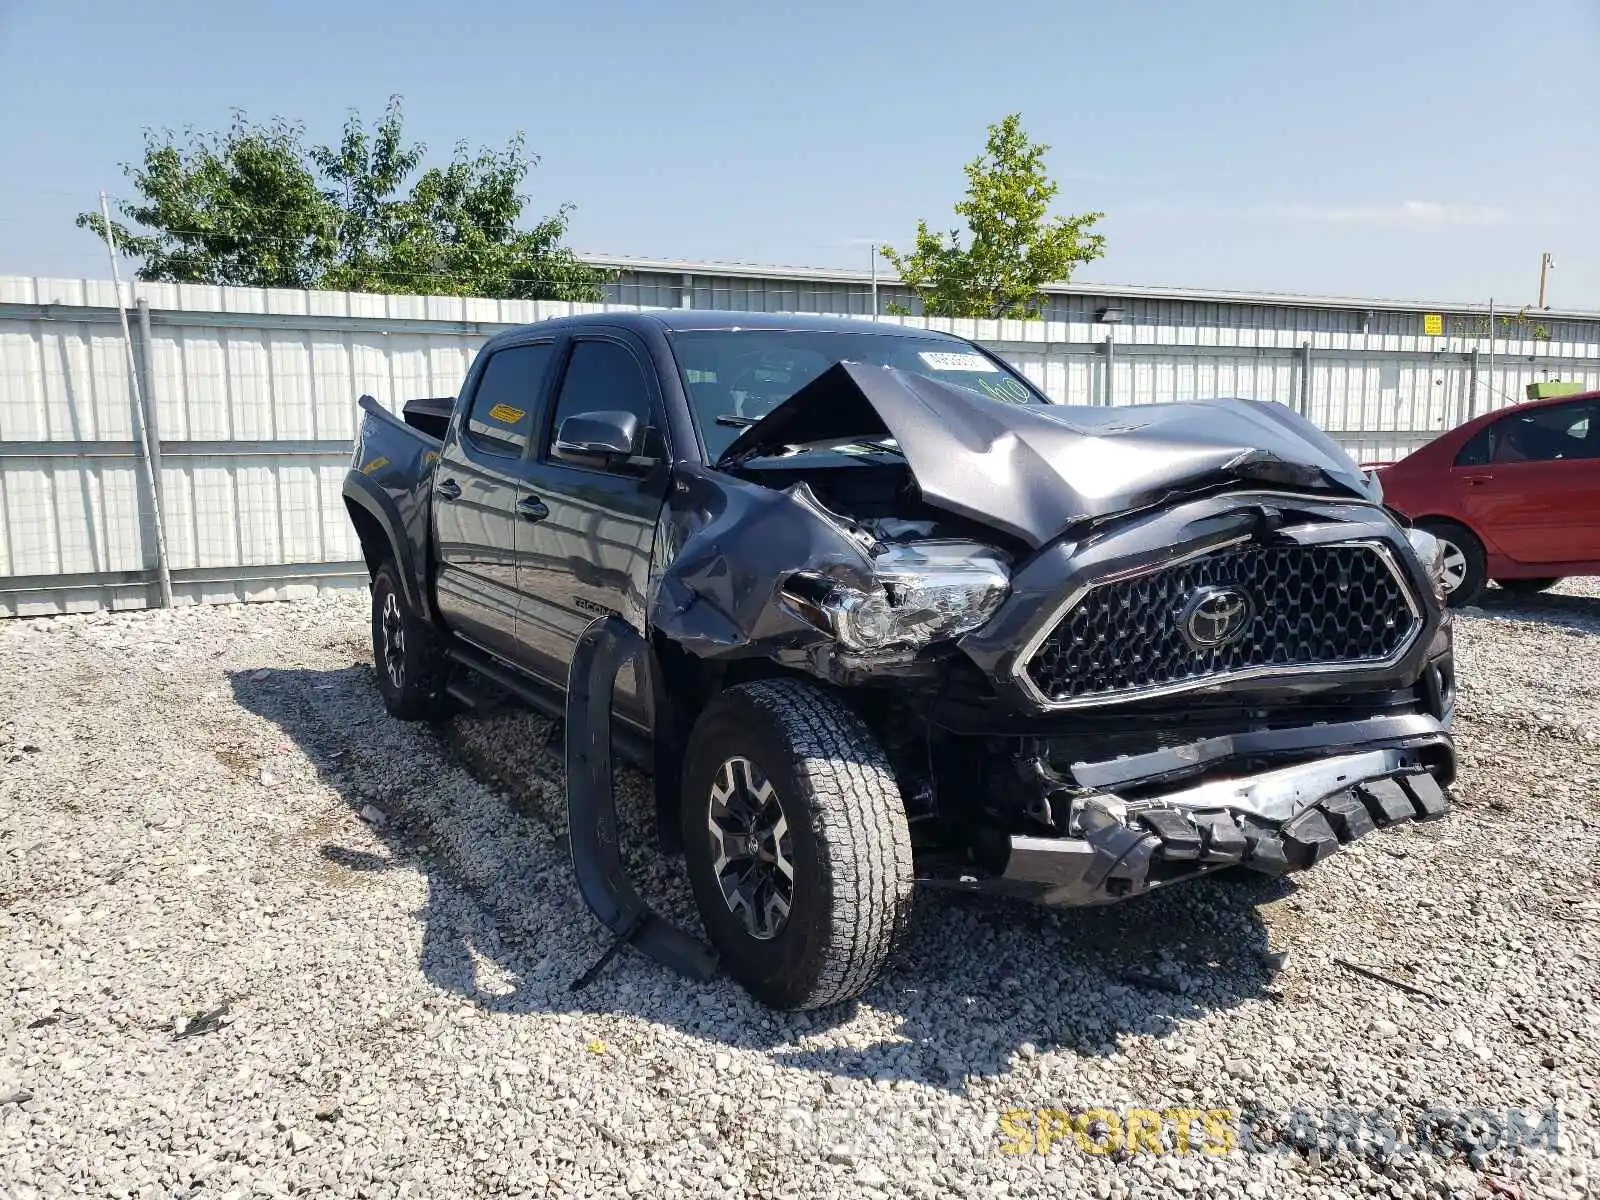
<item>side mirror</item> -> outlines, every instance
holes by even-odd
[[[607,468],[631,463],[639,440],[639,424],[637,416],[631,412],[609,410],[574,414],[561,422],[552,447],[552,455],[559,460],[581,466]]]

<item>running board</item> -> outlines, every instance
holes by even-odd
[[[487,652],[457,638],[448,645],[445,653],[453,666],[474,672],[518,701],[559,724],[567,718],[567,706],[560,692],[504,663]],[[624,725],[612,728],[612,741],[616,751],[629,764],[647,773],[654,768],[653,746],[647,734]],[[496,706],[495,699],[472,687],[470,682],[454,673],[445,691],[473,712],[484,714],[493,712]]]
[[[564,710],[560,697],[529,677],[502,663],[491,655],[455,638],[447,647],[446,654],[453,665],[471,670],[511,695],[520,702],[554,720],[563,720]],[[475,710],[481,710],[488,699],[458,677],[454,677],[446,687],[448,694]]]

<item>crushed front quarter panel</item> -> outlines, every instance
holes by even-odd
[[[865,545],[843,523],[831,517],[802,484],[780,491],[693,464],[679,464],[655,535],[649,626],[697,657],[709,659],[749,657],[832,642],[831,636],[804,620],[780,599],[783,584],[797,572],[810,572],[859,589],[871,586],[873,566]]]

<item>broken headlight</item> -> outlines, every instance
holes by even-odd
[[[1445,601],[1447,593],[1444,558],[1445,554],[1444,543],[1432,534],[1415,526],[1405,530],[1409,542],[1430,582],[1436,599]]]
[[[999,552],[978,543],[959,541],[924,541],[887,544],[874,555],[875,585],[869,592],[809,576],[796,576],[785,591],[806,618],[831,633],[848,649],[859,651],[922,647],[932,642],[957,637],[986,623],[1010,590],[1007,560]]]

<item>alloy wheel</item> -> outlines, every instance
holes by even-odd
[[[776,938],[787,922],[794,890],[793,844],[786,817],[775,788],[759,767],[744,757],[733,757],[723,762],[711,789],[707,826],[712,845],[713,871],[729,910],[741,919],[749,935],[759,940]]]
[[[396,690],[404,687],[405,641],[404,622],[396,592],[390,591],[385,598],[382,610],[383,656],[385,669],[391,684]]]
[[[1468,569],[1467,559],[1463,550],[1451,541],[1441,538],[1443,554],[1443,586],[1447,595],[1456,591],[1465,580]]]

